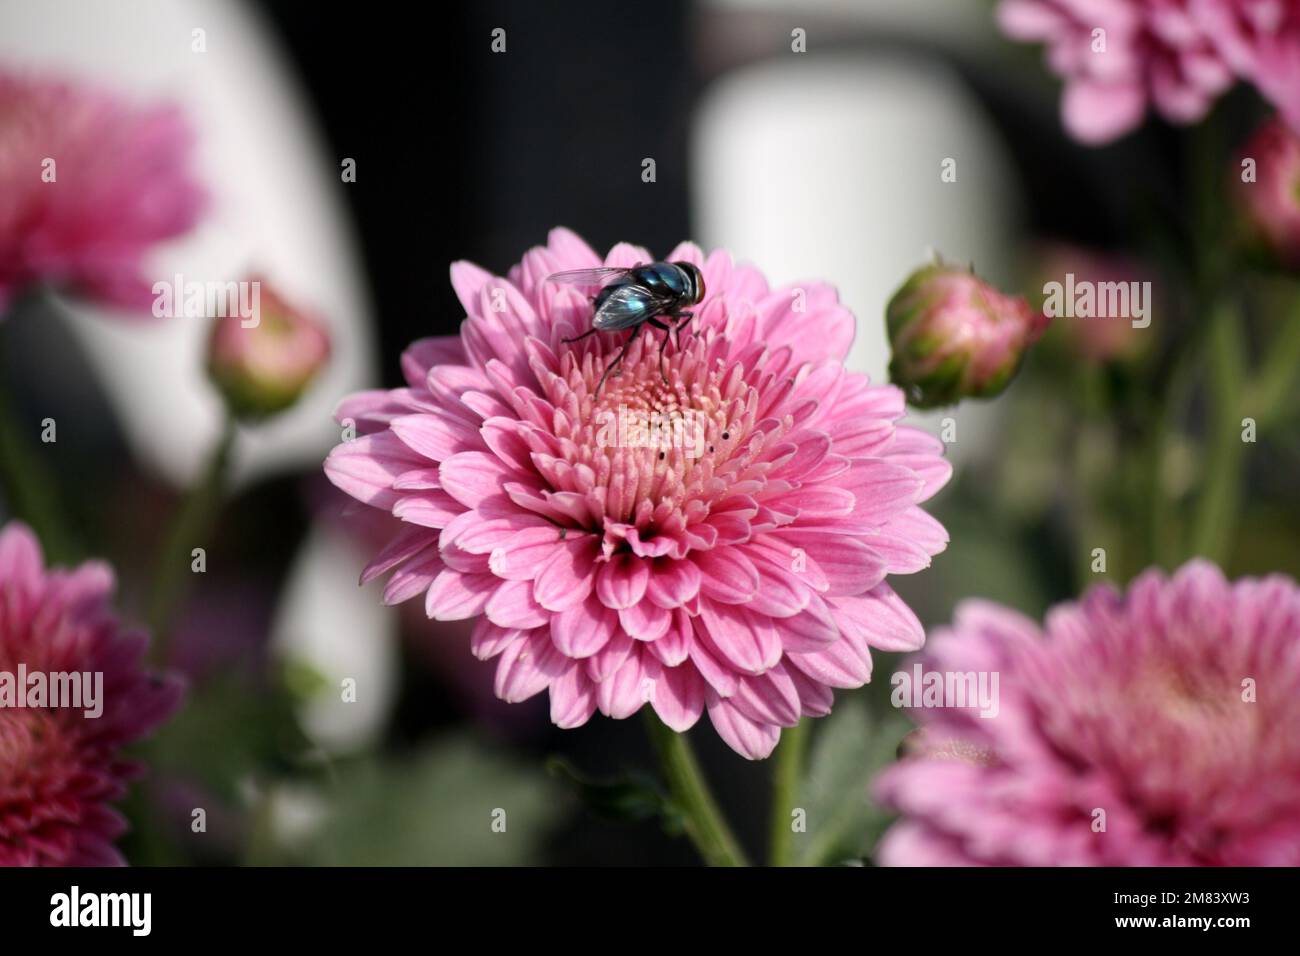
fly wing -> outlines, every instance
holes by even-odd
[[[631,328],[657,315],[674,300],[670,294],[661,295],[641,285],[627,284],[618,287],[611,291],[601,304],[593,319],[593,327],[603,331],[611,331]]]
[[[627,277],[631,270],[626,268],[610,267],[595,268],[565,271],[552,274],[546,278],[546,282],[572,285],[590,288],[597,288],[602,287],[617,278]]]

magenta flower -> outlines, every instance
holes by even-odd
[[[147,641],[145,634],[121,628],[107,602],[114,585],[113,571],[100,562],[90,562],[70,571],[46,570],[38,541],[25,526],[10,523],[0,533],[0,865],[104,865],[124,862],[111,842],[127,828],[124,819],[108,805],[121,797],[140,767],[120,757],[119,748],[142,737],[172,712],[180,700],[179,682],[150,676],[140,665]],[[99,699],[95,707],[68,705],[67,699],[50,697],[58,674],[92,675],[91,693]],[[45,698],[35,696],[42,680],[48,687]],[[100,675],[100,691],[94,692],[94,675]]]
[[[152,282],[141,277],[141,259],[155,244],[186,232],[197,221],[204,195],[185,169],[192,137],[178,112],[170,108],[138,109],[92,88],[0,72],[0,315],[13,297],[30,285],[49,283],[109,304],[137,308],[147,307],[152,299]]]
[[[1185,124],[1201,120],[1215,99],[1240,78],[1252,82],[1295,121],[1300,121],[1300,12],[1293,0],[1000,0],[997,17],[1004,33],[1017,40],[1045,43],[1049,67],[1066,81],[1061,113],[1068,132],[1079,141],[1092,144],[1108,142],[1136,128],[1151,103],[1170,122]]]
[[[905,815],[884,837],[877,857],[891,865],[1300,865],[1300,588],[1282,575],[1228,583],[1214,565],[1197,559],[1169,578],[1154,570],[1142,574],[1123,596],[1108,586],[1094,587],[1078,602],[1050,610],[1045,629],[1009,610],[983,602],[963,603],[952,631],[933,636],[923,660],[926,671],[948,673],[998,673],[997,715],[983,718],[978,709],[919,709],[920,751],[886,770],[876,785],[881,796]]]
[[[1289,269],[1300,269],[1300,136],[1274,117],[1255,132],[1240,151],[1239,162],[1232,167],[1232,175],[1236,201],[1252,240],[1264,248],[1269,256]],[[1253,181],[1243,182],[1241,160],[1254,159],[1256,176]]]
[[[1226,62],[1238,75],[1248,79],[1275,105],[1294,131],[1300,132],[1300,4],[1292,0],[1192,0],[1193,8]]]
[[[595,711],[625,719],[647,702],[668,726],[684,732],[707,710],[718,733],[739,753],[754,759],[771,753],[783,726],[830,711],[833,687],[860,687],[871,675],[870,648],[910,649],[923,643],[922,627],[885,581],[888,575],[918,571],[946,545],[946,532],[919,507],[950,477],[940,441],[894,423],[903,413],[903,395],[896,388],[874,386],[841,365],[854,333],[854,318],[825,283],[805,283],[772,290],[759,271],[685,243],[668,256],[702,268],[707,292],[692,322],[667,349],[662,381],[657,336],[642,336],[596,397],[596,384],[627,333],[598,335],[570,345],[560,340],[588,330],[592,304],[574,287],[544,282],[552,272],[601,266],[602,260],[575,234],[558,228],[502,280],[467,262],[452,265],[451,281],[467,313],[460,336],[417,341],[402,359],[408,388],[352,395],[336,413],[363,435],[334,448],[324,468],[338,488],[411,524],[364,570],[362,582],[391,571],[384,598],[392,604],[423,594],[428,616],[445,621],[485,615],[472,632],[473,653],[497,660],[495,692],[512,703],[549,689],[552,720],[563,728],[584,724]],[[654,260],[649,252],[621,243],[603,261],[619,267]]]

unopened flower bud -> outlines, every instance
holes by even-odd
[[[1040,336],[1050,320],[1041,313],[1035,313],[1023,297],[1005,295],[969,270],[938,262],[916,270],[892,297],[885,311],[891,347],[890,380],[905,390],[912,405],[922,408],[949,405],[967,397],[988,398],[999,394],[1013,378],[1029,345]]]
[[[255,292],[253,314],[222,317],[216,320],[209,345],[208,372],[233,414],[243,419],[258,419],[273,415],[293,405],[329,358],[331,350],[330,338],[324,325],[314,317],[294,308],[264,282],[256,280],[251,284]]]
[[[1235,170],[1237,204],[1254,241],[1265,248],[1270,257],[1290,269],[1300,269],[1300,138],[1284,123],[1275,118],[1266,123],[1246,142]]]

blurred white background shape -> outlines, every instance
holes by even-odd
[[[398,628],[399,614],[381,603],[378,584],[362,590],[357,585],[358,570],[369,558],[344,529],[325,523],[316,524],[305,541],[291,569],[271,626],[271,644],[274,654],[285,663],[303,665],[325,679],[319,688],[299,706],[298,717],[307,735],[328,753],[353,752],[375,742],[383,733],[396,701],[399,663]],[[344,700],[342,681],[355,680],[355,700]]]
[[[774,286],[803,278],[832,282],[858,321],[848,366],[885,383],[890,352],[884,326],[885,303],[909,273],[937,251],[948,261],[974,265],[982,276],[1000,284],[1010,277],[1017,204],[1011,163],[992,125],[960,78],[936,59],[879,52],[876,48],[850,52],[791,54],[731,72],[705,91],[694,120],[692,146],[692,210],[702,245],[729,247],[738,259],[751,261],[764,270]],[[924,414],[909,410],[908,420],[938,435],[945,416],[956,419],[956,440],[947,450],[956,463],[974,458],[987,448],[999,417],[996,403],[969,402]],[[956,182],[941,182],[942,162],[956,159]]]
[[[310,104],[294,79],[286,53],[277,46],[264,24],[244,3],[231,0],[46,0],[0,5],[0,65],[42,73],[63,73],[143,102],[170,101],[180,104],[197,135],[194,170],[212,200],[206,218],[193,233],[160,249],[150,262],[149,279],[171,282],[177,272],[190,282],[240,280],[257,271],[296,305],[316,312],[328,323],[335,346],[331,362],[297,406],[260,427],[243,431],[235,450],[236,479],[292,468],[316,467],[340,436],[330,416],[340,396],[377,381],[372,325],[357,248],[344,215],[342,188],[362,188],[368,170],[365,157],[358,157],[357,185],[340,182],[340,156],[331,156],[312,123]],[[204,352],[211,319],[175,318],[130,323],[104,320],[96,306],[70,302],[71,324],[104,386],[136,455],[173,484],[186,485],[197,473],[219,431],[222,405],[203,375]],[[202,30],[202,52],[196,50],[196,30]]]

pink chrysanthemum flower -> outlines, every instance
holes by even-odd
[[[1300,136],[1275,116],[1256,130],[1241,149],[1230,170],[1231,189],[1249,242],[1260,247],[1268,257],[1290,270],[1300,271]],[[1255,162],[1256,177],[1248,181],[1243,180],[1242,163],[1248,158]]]
[[[362,582],[391,571],[384,599],[393,604],[423,593],[429,617],[445,620],[485,615],[473,633],[474,654],[497,659],[496,692],[518,702],[549,688],[552,719],[563,728],[581,725],[596,711],[627,718],[648,702],[667,725],[683,732],[706,710],[722,738],[749,759],[769,755],[783,727],[830,710],[833,687],[859,687],[871,677],[870,648],[911,649],[924,641],[920,623],[886,583],[887,575],[919,571],[947,544],[944,529],[919,508],[951,475],[940,441],[895,423],[905,408],[899,389],[874,386],[842,366],[855,323],[830,286],[814,282],[772,290],[758,270],[684,243],[667,258],[700,266],[707,291],[692,322],[665,354],[666,385],[659,373],[659,334],[642,336],[598,394],[595,386],[628,333],[602,334],[568,345],[561,340],[589,329],[593,306],[577,289],[544,281],[554,272],[601,266],[601,260],[576,234],[557,228],[502,280],[467,262],[452,265],[452,283],[467,313],[460,336],[417,341],[403,357],[408,388],[357,394],[339,406],[339,421],[354,420],[363,436],[337,446],[325,469],[338,488],[410,524],[364,571]],[[654,261],[647,251],[621,243],[603,262],[622,267]]]
[[[122,630],[107,602],[114,585],[113,572],[104,564],[91,561],[73,570],[46,570],[38,542],[26,527],[10,523],[0,533],[0,692],[0,865],[112,865],[124,862],[111,842],[127,828],[124,819],[108,805],[122,796],[139,766],[119,756],[121,746],[139,739],[173,712],[182,691],[175,680],[152,677],[140,668],[147,640],[144,633]],[[52,674],[102,674],[97,716],[87,715],[86,708],[35,696],[33,675],[40,673],[52,687]],[[27,675],[26,692],[18,678]]]
[[[1276,106],[1293,131],[1300,134],[1300,3],[1295,0],[1192,0],[1194,9],[1226,62],[1238,75],[1248,79]]]
[[[1170,579],[1156,570],[1145,572],[1123,596],[1108,586],[1092,588],[1079,603],[1060,605],[1048,613],[1044,634],[1034,622],[996,605],[970,601],[959,607],[953,630],[933,636],[922,659],[927,673],[998,673],[997,715],[983,718],[978,709],[921,708],[914,713],[921,725],[915,751],[881,775],[878,793],[905,815],[883,838],[877,857],[891,865],[1300,865],[1300,588],[1283,576],[1227,582],[1215,566],[1200,560],[1187,564]]]
[[[1203,118],[1215,99],[1239,79],[1249,80],[1294,118],[1300,94],[1293,85],[1300,72],[1293,56],[1300,51],[1300,18],[1293,0],[1000,0],[997,17],[1004,32],[1013,39],[1046,44],[1049,67],[1066,81],[1061,115],[1069,133],[1083,143],[1105,143],[1136,128],[1151,103],[1170,122],[1187,124]]]
[[[150,304],[152,283],[141,277],[141,259],[153,245],[186,232],[197,221],[203,202],[203,193],[186,169],[192,137],[179,112],[171,108],[137,109],[96,89],[16,75],[0,70],[0,316],[13,297],[32,284],[59,286],[111,305],[142,309]]]

